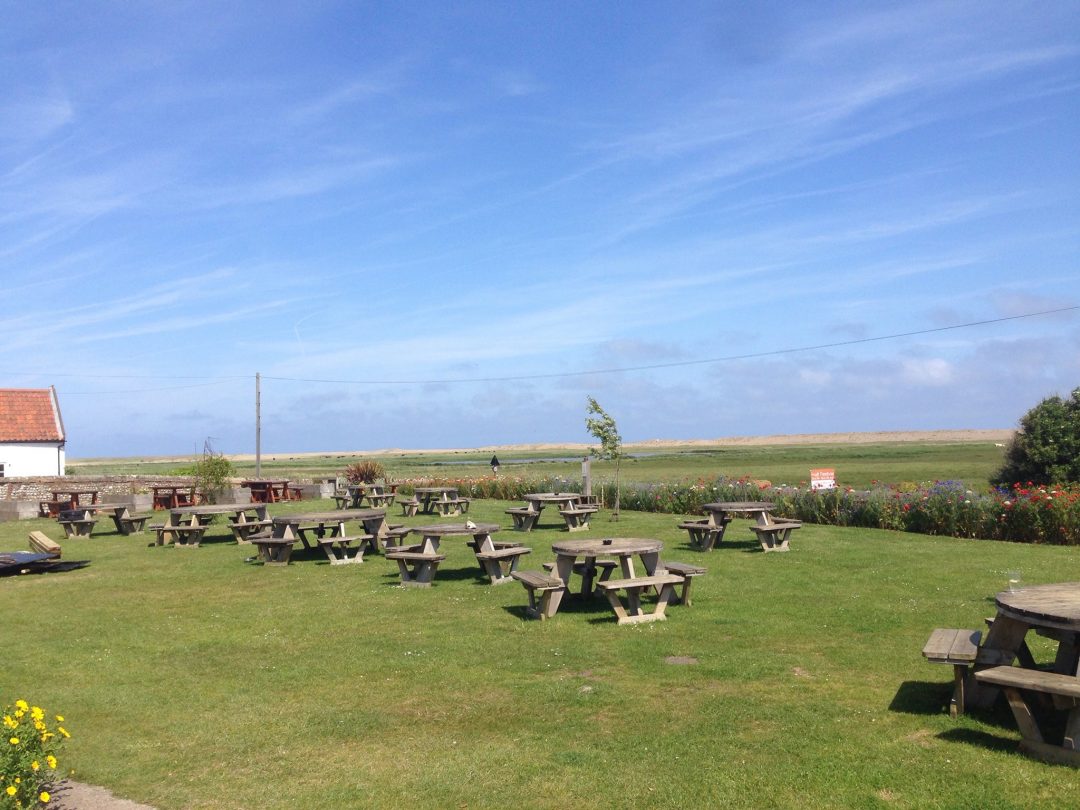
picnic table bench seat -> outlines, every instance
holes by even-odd
[[[396,497],[395,493],[372,494],[368,494],[367,497],[372,508],[385,508],[392,505],[394,502]]]
[[[583,578],[582,589],[584,595],[592,595],[599,592],[595,587],[596,582],[609,580],[618,565],[617,560],[605,559],[593,559],[582,561],[574,561],[571,571]],[[541,565],[545,570],[553,574],[556,569],[556,562],[546,562]],[[601,572],[597,579],[596,575],[597,571]]]
[[[398,505],[402,507],[402,516],[415,516],[418,512],[420,505],[419,501],[415,496],[403,497],[399,497],[396,501]]]
[[[86,518],[82,517],[63,517],[63,512],[57,521],[63,529],[67,538],[78,537],[91,537],[94,528],[97,522],[97,517]],[[80,511],[80,515],[85,513]]]
[[[31,549],[39,553],[52,554],[59,558],[62,553],[61,546],[46,535],[40,531],[31,531],[29,534],[29,542]]]
[[[559,513],[563,518],[566,524],[567,531],[571,532],[588,530],[590,528],[589,521],[590,517],[598,511],[598,508],[589,506],[579,506],[560,510]]]
[[[648,576],[596,582],[596,587],[605,593],[616,615],[618,624],[633,624],[665,620],[666,608],[674,592],[674,586],[682,582],[683,578],[676,575],[664,573]],[[659,588],[659,595],[653,613],[646,613],[642,610],[641,601],[642,592],[653,587]],[[625,607],[621,601],[618,592],[624,589],[627,594]]]
[[[723,536],[726,523],[720,524],[714,524],[707,518],[683,521],[678,524],[678,528],[688,531],[691,547],[703,551],[710,551],[719,544]]]
[[[1020,751],[1035,758],[1053,763],[1080,767],[1080,696],[1080,679],[1072,675],[1010,666],[998,666],[976,672],[975,677],[978,682],[1000,687],[1005,693],[1021,733]],[[1024,695],[1024,691],[1050,695],[1059,703],[1070,708],[1064,731],[1062,746],[1048,743],[1036,716]]]
[[[378,539],[382,544],[384,550],[388,551],[397,548],[402,548],[404,539],[410,532],[410,528],[400,524],[393,524],[387,526],[386,530]]]
[[[510,574],[512,578],[522,583],[527,592],[528,598],[527,615],[542,621],[554,615],[554,609],[551,603],[552,594],[561,590],[564,586],[562,581],[556,576],[539,571],[515,571]]]
[[[784,520],[780,522],[774,522],[767,525],[753,525],[749,527],[757,536],[763,550],[767,552],[780,552],[789,550],[789,540],[791,532],[802,527],[801,522]]]
[[[113,516],[112,519],[117,532],[123,535],[140,534],[145,530],[146,523],[151,517],[151,515],[145,514],[131,514],[121,517]]]
[[[248,542],[251,535],[267,530],[272,526],[272,522],[269,518],[262,520],[255,520],[241,521],[231,520],[228,524],[238,544],[243,544]]]
[[[528,532],[535,528],[539,518],[540,513],[528,507],[515,507],[505,510],[505,514],[511,515],[515,530]]]
[[[954,717],[964,714],[965,692],[969,667],[974,664],[978,654],[978,649],[982,631],[965,629],[937,628],[931,634],[922,651],[923,656],[931,663],[951,664],[954,669],[955,688],[950,703],[950,715]]]
[[[439,563],[446,559],[446,555],[433,552],[422,551],[422,546],[414,550],[406,550],[394,549],[386,552],[386,559],[397,561],[403,586],[410,587],[430,587],[437,571]]]
[[[530,553],[533,549],[519,545],[502,545],[502,547],[487,551],[478,550],[475,555],[493,585],[503,584],[512,581],[512,574],[517,568],[520,558]]]
[[[257,559],[267,566],[288,566],[295,542],[295,538],[274,537],[271,531],[263,531],[248,536],[248,541],[258,549]]]
[[[353,498],[347,494],[335,494],[333,496],[336,508],[340,510],[349,508],[351,506]]]
[[[332,565],[355,564],[362,564],[365,550],[371,547],[375,542],[375,536],[370,534],[347,536],[325,536],[318,539],[318,543]],[[353,551],[353,556],[349,556],[349,551]],[[352,545],[356,544],[355,550]]]
[[[674,599],[672,603],[682,604],[688,607],[692,606],[691,595],[691,587],[693,578],[704,575],[707,569],[701,566],[697,565],[671,561],[666,561],[662,563],[668,572],[682,578],[681,590]]]

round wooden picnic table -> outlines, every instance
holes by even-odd
[[[1011,618],[1035,628],[1046,628],[1071,632],[1080,632],[1080,582],[1070,582],[1023,587],[1017,590],[998,593],[995,599],[999,616]]]
[[[491,534],[500,531],[501,527],[497,524],[491,523],[481,523],[470,526],[464,523],[445,523],[410,527],[409,532],[421,535],[426,551],[437,551],[442,537],[465,536],[473,538],[482,544],[485,538],[490,538]]]
[[[575,562],[579,556],[585,557],[582,593],[591,593],[591,585],[595,572],[595,560],[599,557],[618,557],[622,577],[626,579],[634,578],[635,574],[632,557],[638,555],[648,576],[654,574],[659,566],[660,555],[663,545],[661,541],[652,539],[616,537],[562,540],[552,544],[552,549],[556,554],[556,573],[568,591]],[[563,591],[552,595],[553,612],[557,610]]]

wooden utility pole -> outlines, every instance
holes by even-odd
[[[261,375],[257,371],[255,379],[255,419],[256,423],[255,430],[255,479],[261,478]]]

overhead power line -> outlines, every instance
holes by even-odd
[[[815,351],[943,332],[1078,310],[1080,305],[1036,312],[884,335],[796,347],[692,360],[566,372],[525,374],[521,375],[415,380],[400,379],[374,380],[353,380],[280,377],[263,375],[264,380],[310,383],[382,385],[416,385],[505,382],[544,379],[568,378],[664,369],[754,359]]]

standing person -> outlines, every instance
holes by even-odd
[[[500,464],[497,455],[493,454],[493,455],[490,461],[490,465],[493,471],[493,475],[497,476],[498,471]]]

